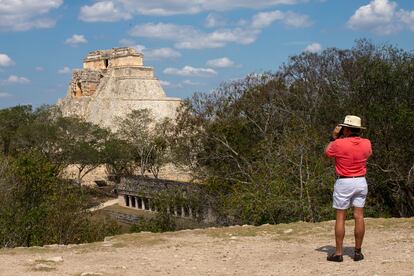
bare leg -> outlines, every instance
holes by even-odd
[[[336,212],[335,234],[336,244],[336,248],[335,255],[342,255],[343,253],[343,242],[345,234],[345,224],[346,214],[346,210],[341,210],[337,209]]]
[[[365,232],[365,226],[364,221],[363,208],[357,207],[355,207],[354,210],[355,227],[354,231],[355,239],[355,247],[356,249],[360,249],[361,248]]]

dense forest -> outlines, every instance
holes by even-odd
[[[365,40],[359,40],[351,50],[331,48],[319,53],[305,52],[291,58],[275,72],[252,74],[240,80],[226,83],[209,93],[197,93],[183,102],[176,121],[154,122],[149,110],[136,110],[120,121],[118,131],[114,133],[76,118],[63,118],[54,106],[46,106],[34,110],[29,106],[18,106],[0,110],[0,240],[1,246],[33,245],[54,242],[62,243],[90,241],[117,230],[106,222],[96,234],[96,226],[83,214],[84,206],[79,185],[85,175],[98,165],[105,164],[112,175],[117,176],[150,173],[156,177],[164,164],[171,162],[191,170],[195,182],[202,183],[205,190],[202,200],[213,207],[221,224],[244,223],[256,224],[289,222],[298,220],[319,221],[333,218],[331,198],[335,177],[332,163],[324,155],[324,149],[329,140],[331,130],[348,114],[359,115],[368,129],[362,135],[372,141],[374,155],[368,161],[369,194],[366,209],[367,216],[414,216],[414,61],[414,54],[390,45],[375,45]],[[77,164],[78,174],[76,182],[69,182],[60,178],[62,170],[69,164]]]
[[[316,221],[333,218],[331,198],[335,176],[332,164],[324,155],[324,149],[328,142],[331,131],[348,113],[360,116],[368,129],[362,134],[373,142],[373,155],[368,162],[368,173],[369,193],[366,211],[368,216],[414,216],[414,54],[389,45],[376,46],[365,40],[359,40],[352,49],[343,50],[334,48],[328,49],[319,54],[313,53],[304,53],[294,56],[275,73],[253,74],[242,80],[225,84],[211,94],[196,94],[183,105],[178,120],[175,146],[178,159],[190,166],[200,181],[209,185],[210,200],[217,202],[212,206],[220,206],[219,212],[226,218],[231,218],[244,223],[277,223],[297,220]]]

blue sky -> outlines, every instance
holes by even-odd
[[[367,38],[376,43],[390,43],[410,51],[414,48],[414,1],[366,0],[201,0],[194,1],[174,0],[26,0],[0,0],[0,109],[24,103],[38,106],[42,104],[52,104],[66,95],[72,69],[81,68],[83,59],[89,51],[124,46],[135,47],[144,53],[145,65],[154,67],[156,75],[161,81],[168,96],[185,98],[196,92],[207,92],[219,86],[222,82],[243,77],[252,72],[274,71],[292,55],[305,51],[319,52],[329,47],[348,48],[353,46],[356,39]]]

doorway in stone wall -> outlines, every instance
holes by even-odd
[[[81,83],[79,82],[77,82],[75,88],[73,92],[73,96],[78,97],[82,96],[82,90]]]
[[[105,68],[108,68],[109,62],[109,61],[110,60],[106,59],[105,58],[104,63]]]

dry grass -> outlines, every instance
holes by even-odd
[[[111,251],[115,248],[121,248],[129,246],[137,246],[141,247],[158,245],[166,242],[171,238],[179,237],[183,238],[189,235],[205,235],[209,237],[227,240],[233,239],[235,240],[239,237],[251,237],[264,236],[279,240],[300,240],[309,236],[318,236],[322,237],[331,236],[333,232],[334,221],[325,221],[327,222],[313,223],[299,222],[287,224],[252,226],[250,225],[223,227],[213,227],[202,229],[175,231],[177,232],[153,233],[145,232],[120,235],[106,238],[104,242],[98,242],[87,244],[71,245],[67,246],[63,245],[54,245],[42,247],[32,247],[26,248],[22,247],[11,249],[0,249],[0,255],[6,254],[9,255],[44,253],[53,253],[55,254],[69,250],[79,254],[97,251]],[[379,231],[394,231],[397,235],[400,230],[414,230],[414,218],[382,219],[377,219],[367,218],[366,221],[367,230],[372,229]],[[414,238],[410,236],[404,236],[408,242],[412,242]],[[352,226],[354,222],[351,220],[346,221],[346,226]]]

